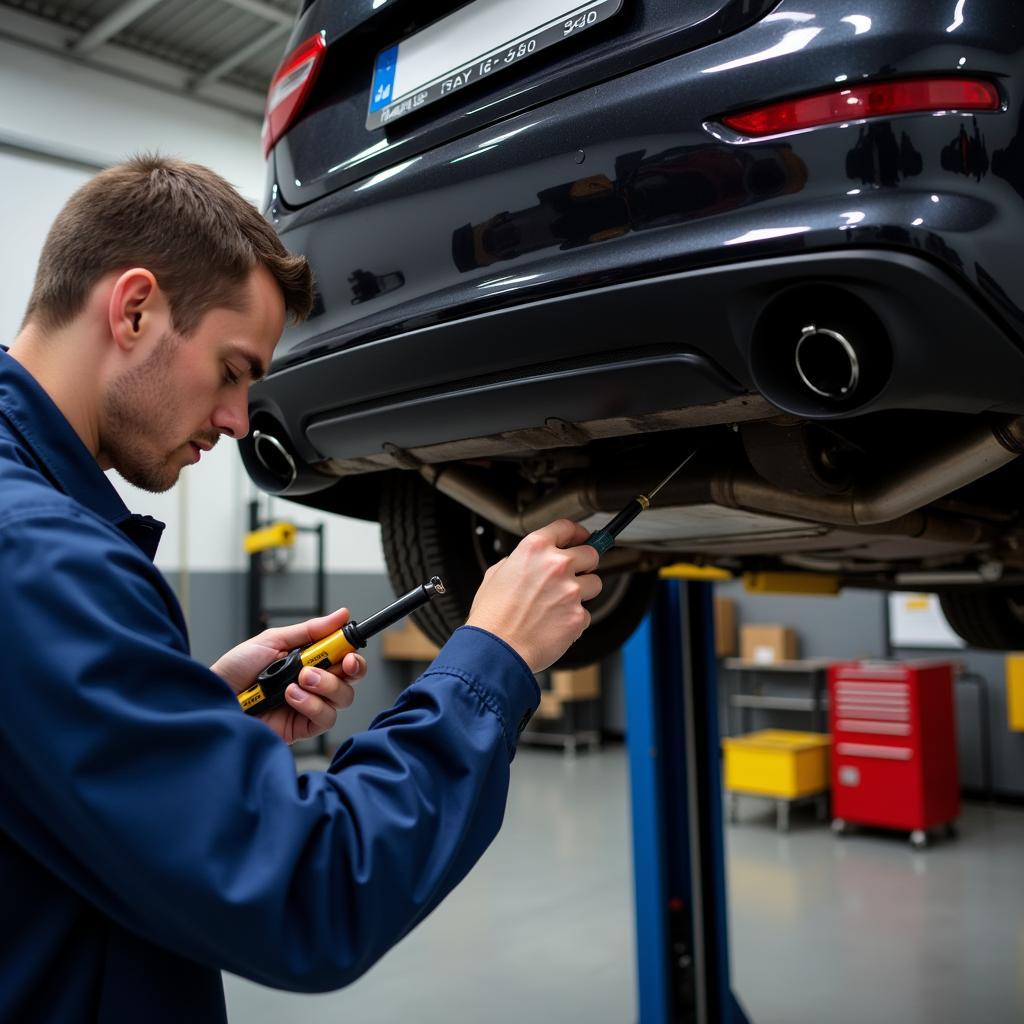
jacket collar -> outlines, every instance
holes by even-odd
[[[0,416],[6,418],[36,460],[40,468],[55,487],[126,533],[150,558],[154,557],[164,524],[148,516],[132,515],[107,477],[60,410],[31,374],[5,351],[0,351]]]

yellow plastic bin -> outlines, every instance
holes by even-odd
[[[759,795],[782,800],[794,800],[826,791],[829,787],[829,769],[828,756],[831,739],[828,734],[779,730],[764,730],[721,740],[725,756],[725,788],[731,792]]]
[[[1010,730],[1020,732],[1024,731],[1024,654],[1018,653],[1012,653],[1006,657],[1006,684],[1008,725]]]

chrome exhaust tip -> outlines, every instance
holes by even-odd
[[[295,483],[298,473],[293,457],[278,438],[268,433],[255,429],[252,433],[253,453],[259,462],[280,486],[281,491]]]
[[[850,398],[855,392],[861,377],[861,367],[856,349],[842,333],[828,328],[822,328],[810,324],[803,327],[794,352],[795,364],[800,380],[813,393],[826,399],[839,400]]]

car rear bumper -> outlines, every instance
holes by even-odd
[[[581,444],[646,422],[645,429],[685,425],[670,414],[679,410],[724,408],[702,422],[744,419],[743,398],[760,395],[778,409],[817,419],[841,418],[889,409],[1024,412],[1024,352],[941,267],[922,257],[879,249],[794,256],[698,270],[587,290],[463,318],[328,353],[276,372],[251,390],[252,427],[284,439],[302,463],[366,460],[365,470],[402,464],[403,457],[431,458],[425,449],[459,440],[535,431],[523,444],[537,448]],[[875,358],[884,364],[884,376],[852,401],[823,399],[803,385],[792,359],[793,349],[809,312],[803,301],[809,281],[851,298],[855,307],[871,311],[859,335],[855,318],[847,315],[843,328],[862,356],[866,373]],[[823,327],[829,324],[827,307],[813,311]],[[242,449],[251,460],[251,440]]]
[[[276,203],[270,211],[287,245],[309,257],[319,289],[313,318],[285,334],[268,379],[252,389],[252,421],[282,434],[302,464],[340,460],[344,472],[372,470],[453,440],[545,429],[549,420],[571,424],[581,445],[595,424],[694,408],[736,408],[749,395],[798,415],[826,419],[900,408],[961,412],[1024,411],[1020,388],[1024,331],[1024,280],[1016,270],[1024,215],[1024,146],[1017,109],[1024,109],[1024,29],[1014,24],[992,43],[994,20],[977,17],[953,34],[931,2],[886,7],[880,30],[857,35],[831,5],[820,1],[816,32],[787,52],[785,9],[730,38],[579,91],[397,164],[293,212]],[[716,139],[709,117],[778,96],[817,89],[841,77],[897,76],[954,68],[963,58],[974,73],[999,81],[1008,110],[984,115],[919,115],[839,125],[748,145]],[[872,381],[847,400],[829,402],[800,389],[791,353],[802,328],[836,312],[803,288],[809,283],[839,304],[843,329],[860,334]]]

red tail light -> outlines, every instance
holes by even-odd
[[[849,86],[776,103],[723,117],[722,122],[735,131],[752,138],[797,131],[834,123],[900,114],[945,111],[995,111],[1001,108],[1000,96],[995,86],[988,81],[959,78],[933,78]]]
[[[265,157],[295,120],[309,96],[323,61],[326,50],[324,34],[320,32],[304,41],[285,57],[272,79],[269,89],[262,131],[263,152]]]

